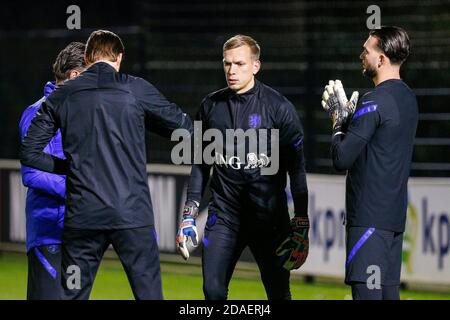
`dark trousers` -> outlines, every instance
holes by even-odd
[[[228,286],[236,264],[244,248],[248,245],[258,265],[261,274],[261,278],[269,300],[291,299],[289,283],[290,272],[282,267],[281,261],[275,253],[277,248],[287,234],[286,230],[283,231],[270,224],[242,224],[239,226],[234,225],[219,218],[214,214],[210,214],[205,229],[205,234],[203,242],[202,266],[203,268],[203,289],[206,300],[223,300],[227,299],[228,293]]]
[[[399,300],[400,298],[399,289],[399,285],[389,285],[391,286],[382,285],[380,289],[369,289],[366,283],[355,282],[351,284],[352,294],[353,300]]]
[[[35,247],[28,252],[28,273],[27,296],[27,300],[58,300],[62,298],[63,289],[61,285],[61,250],[60,245],[49,245],[43,246]]]
[[[135,299],[156,300],[163,299],[160,269],[159,253],[153,225],[139,228],[114,230],[85,230],[69,228],[65,228],[63,232],[62,259],[62,265],[63,285],[65,289],[65,299],[88,299],[101,260],[106,249],[111,244],[118,255],[126,273],[134,295]],[[77,279],[77,271],[80,277]]]

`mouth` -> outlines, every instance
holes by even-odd
[[[234,79],[228,79],[228,83],[231,85],[239,83],[238,82],[238,80]]]

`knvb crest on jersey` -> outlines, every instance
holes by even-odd
[[[248,124],[250,128],[259,128],[261,125],[261,119],[262,119],[260,114],[256,114],[256,113],[254,114],[250,114],[248,120]]]

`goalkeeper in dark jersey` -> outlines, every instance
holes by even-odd
[[[383,28],[371,31],[360,56],[364,74],[373,80],[375,88],[363,96],[356,107],[357,93],[353,94],[351,99],[347,101],[341,81],[330,81],[324,91],[322,105],[329,113],[333,121],[333,131],[331,151],[334,167],[339,170],[347,170],[346,193],[346,234],[346,275],[345,282],[351,286],[353,299],[399,299],[399,292],[403,235],[405,228],[407,205],[407,186],[418,119],[418,107],[415,95],[400,77],[400,67],[409,55],[409,37],[403,29],[396,27],[381,27]]]
[[[309,222],[307,212],[308,195],[303,152],[303,130],[295,108],[283,95],[255,79],[255,75],[260,69],[260,49],[255,40],[248,36],[238,35],[229,39],[223,46],[223,64],[228,87],[210,94],[202,102],[197,120],[202,121],[203,130],[216,129],[225,136],[228,129],[259,133],[265,130],[272,133],[274,129],[278,130],[278,137],[272,141],[270,137],[266,142],[267,150],[250,150],[246,144],[244,155],[236,155],[237,143],[227,143],[226,152],[216,152],[214,164],[197,164],[192,167],[183,219],[177,237],[177,249],[186,260],[189,256],[185,241],[191,240],[195,246],[198,242],[195,219],[198,214],[198,206],[210,176],[210,170],[212,165],[211,189],[212,195],[209,204],[208,217],[203,242],[203,288],[206,299],[227,299],[228,287],[235,266],[244,248],[249,247],[258,265],[268,299],[291,299],[289,284],[290,270],[299,268],[305,261],[308,253],[308,238]],[[287,173],[289,174],[291,190],[294,202],[295,215],[291,220],[288,212],[286,192]],[[279,169],[273,174],[264,174],[264,169],[278,161]],[[280,147],[276,151],[271,149],[272,144]],[[261,143],[260,137],[257,133],[257,141],[246,141]]]

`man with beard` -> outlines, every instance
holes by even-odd
[[[355,109],[358,93],[354,92],[351,99],[347,100],[342,84],[339,80],[329,82],[324,91],[322,105],[332,118],[333,126],[331,153],[334,166],[337,170],[348,170],[346,184],[346,234],[346,274],[345,283],[352,286],[353,299],[399,299],[399,292],[403,235],[405,228],[407,205],[407,185],[410,169],[414,141],[418,120],[418,106],[414,92],[400,79],[400,67],[409,55],[409,37],[403,29],[396,27],[383,27],[371,31],[360,56],[363,67],[363,74],[372,79],[375,85],[374,89],[363,96]]]

